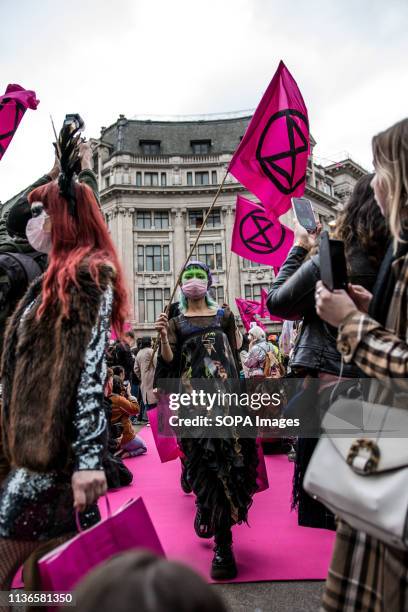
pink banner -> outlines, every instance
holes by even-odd
[[[265,289],[261,289],[261,306],[262,318],[268,318],[272,321],[281,322],[284,320],[271,314],[269,312],[267,308],[266,303],[268,295],[268,293]]]
[[[247,189],[258,197],[268,212],[272,211],[278,217],[286,212],[291,206],[290,198],[302,196],[305,190],[307,161],[309,153],[309,128],[307,110],[298,86],[282,60],[249,125],[244,136],[229,165],[229,170]]]
[[[16,84],[9,84],[4,95],[0,97],[0,159],[2,158],[12,139],[28,107],[29,108],[35,110],[39,104],[34,91],[27,90]]]
[[[262,206],[241,196],[237,196],[235,222],[232,237],[231,250],[242,257],[258,263],[276,267],[284,262],[293,243],[294,235],[292,230],[280,223],[278,218],[266,212]]]
[[[249,330],[251,322],[256,322],[262,329],[266,330],[265,326],[259,321],[259,317],[262,317],[261,307],[261,303],[256,301],[250,300],[245,300],[241,298],[236,298],[235,300],[241,319],[247,332]]]
[[[118,336],[112,326],[111,328],[110,339],[110,341],[114,341],[118,340]],[[126,321],[125,321],[123,329],[123,332],[131,331],[132,330],[132,326],[130,322]]]

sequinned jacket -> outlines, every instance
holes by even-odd
[[[7,327],[2,358],[2,390],[0,463],[4,477],[6,461],[11,468],[23,467],[36,472],[71,469],[102,469],[102,457],[106,440],[106,420],[103,404],[103,385],[106,372],[105,351],[109,335],[113,289],[114,271],[109,266],[101,266],[99,273],[99,287],[95,284],[86,268],[81,268],[78,274],[78,287],[72,286],[68,318],[63,316],[59,308],[49,309],[39,320],[36,315],[41,302],[42,276],[34,282],[20,302]]]

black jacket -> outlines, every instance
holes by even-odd
[[[320,279],[319,256],[315,255],[306,260],[308,253],[306,249],[296,246],[291,249],[268,295],[267,306],[270,313],[288,320],[303,320],[302,328],[294,349],[290,362],[292,368],[300,367],[308,370],[317,371],[338,375],[340,371],[341,358],[336,346],[336,340],[337,330],[328,325],[320,319],[316,313],[314,295],[316,282]],[[349,281],[354,284],[359,284],[371,291],[376,279],[377,270],[357,245],[352,250],[349,260]],[[351,364],[343,364],[343,377],[358,377],[363,375],[359,368]]]
[[[123,367],[125,371],[125,377],[127,381],[132,381],[134,364],[134,357],[129,346],[126,342],[118,342],[115,353],[115,361],[114,365]]]

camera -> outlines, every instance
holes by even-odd
[[[72,131],[83,131],[85,127],[85,125],[84,121],[80,115],[78,114],[66,114],[63,124],[63,129],[67,127],[72,125]]]

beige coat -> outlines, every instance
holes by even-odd
[[[156,396],[153,392],[153,385],[155,370],[157,363],[157,352],[155,355],[153,362],[153,367],[149,368],[153,349],[147,346],[139,351],[135,359],[134,372],[140,381],[141,395],[144,404],[153,404],[157,402]]]

